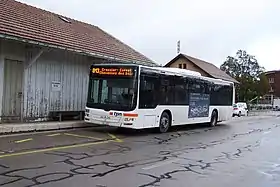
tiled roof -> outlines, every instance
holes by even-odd
[[[205,72],[211,76],[211,77],[224,80],[233,82],[238,83],[238,81],[233,78],[217,67],[213,64],[210,63],[193,57],[184,54],[180,54],[164,66],[168,67],[169,66],[178,59],[183,57],[184,58],[188,59],[190,61]]]
[[[125,61],[143,62],[149,65],[154,64],[154,62],[140,53],[130,47],[99,28],[98,27],[69,18],[63,17],[59,15],[12,0],[0,0],[0,35],[5,36],[10,36],[32,41],[33,42],[38,42],[55,46],[98,56],[103,56],[109,58],[114,58]]]

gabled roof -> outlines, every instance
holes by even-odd
[[[156,65],[154,62],[142,54],[138,52],[114,37],[95,26],[72,19],[31,6],[12,0],[0,0],[0,38],[18,39],[34,43],[45,44],[59,48],[78,52],[97,57],[108,59],[115,59],[120,61],[144,63],[146,65]]]
[[[214,65],[210,63],[193,57],[184,54],[180,54],[178,55],[168,63],[164,66],[167,67],[169,67],[176,61],[180,58],[184,58],[190,61],[199,68],[211,76],[211,77],[224,80],[233,82],[237,83],[239,82]]]

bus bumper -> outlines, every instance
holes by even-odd
[[[98,120],[94,119],[93,121],[93,119],[85,118],[85,120],[83,120],[87,123],[90,123],[96,125],[104,126],[108,126],[121,127],[122,125],[121,123],[117,123],[107,122],[102,120]]]
[[[115,113],[113,112],[108,112],[93,110],[86,110],[84,121],[87,123],[89,123],[102,126],[122,127],[127,128],[138,129],[136,126],[136,118],[134,117],[126,117],[122,115],[110,115],[110,113]]]

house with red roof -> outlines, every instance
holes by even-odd
[[[198,72],[203,76],[224,80],[232,82],[236,84],[240,83],[239,82],[230,76],[225,73],[225,72],[221,70],[213,64],[197,58],[184,54],[178,54],[178,55],[166,64],[165,67],[169,67],[185,69],[193,71]]]
[[[51,112],[74,111],[82,112],[84,110],[87,96],[88,76],[90,65],[94,63],[110,62],[127,63],[134,63],[152,66],[158,65],[142,54],[136,51],[116,38],[96,26],[85,23],[60,15],[12,0],[1,0],[0,3],[0,108],[0,121],[10,121],[44,120],[48,118]]]

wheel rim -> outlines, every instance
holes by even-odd
[[[165,116],[163,117],[162,117],[160,125],[161,125],[161,129],[165,130],[166,129],[168,128],[169,124],[169,118]]]

